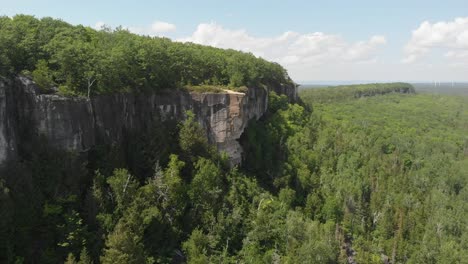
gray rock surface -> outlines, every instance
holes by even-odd
[[[224,151],[229,155],[232,165],[240,163],[242,150],[238,140],[251,119],[258,119],[265,113],[268,103],[268,92],[266,88],[250,88],[247,93],[240,93],[229,91],[222,93],[190,93],[182,91],[170,91],[154,94],[117,94],[96,96],[90,99],[78,97],[73,98],[47,94],[42,94],[32,81],[23,77],[17,77],[13,83],[0,80],[0,165],[4,162],[16,158],[16,146],[23,143],[23,136],[17,131],[27,131],[35,135],[45,137],[49,143],[58,148],[73,151],[83,152],[88,150],[97,144],[117,144],[121,143],[125,134],[130,131],[137,132],[153,124],[157,118],[183,120],[185,111],[192,110],[205,130],[209,141],[217,146],[219,151]],[[287,94],[293,101],[296,97],[296,91],[295,87],[286,88],[281,86],[277,92]]]
[[[10,115],[12,106],[11,84],[10,84],[4,80],[0,79],[0,164],[12,159],[15,159],[17,154],[17,146],[15,129],[14,124],[15,124],[13,115]]]

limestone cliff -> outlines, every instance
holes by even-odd
[[[138,132],[153,124],[157,118],[164,120],[170,119],[183,120],[185,111],[192,110],[196,115],[199,122],[204,128],[211,143],[216,144],[219,150],[227,152],[232,164],[238,164],[241,160],[242,149],[238,141],[250,119],[258,119],[265,113],[268,103],[268,88],[249,88],[248,93],[242,93],[227,91],[220,93],[190,93],[185,91],[175,90],[150,94],[116,94],[95,96],[90,99],[77,97],[73,98],[47,94],[42,94],[32,81],[23,77],[19,77],[12,81],[0,80],[0,165],[6,161],[16,159],[18,146],[26,143],[25,133],[43,137],[56,148],[74,151],[83,152],[88,150],[97,144],[120,144],[127,131]],[[271,88],[280,93],[287,94],[291,100],[296,100],[296,87],[286,87]]]

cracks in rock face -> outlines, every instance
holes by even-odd
[[[0,125],[0,132],[11,141],[17,141],[18,145],[25,146],[33,137],[44,136],[53,147],[81,152],[86,152],[97,144],[118,143],[123,139],[122,127],[137,133],[152,125],[157,119],[155,115],[159,116],[164,120],[183,120],[184,110],[192,109],[198,120],[205,130],[210,142],[217,145],[218,150],[227,152],[233,165],[240,164],[243,149],[239,141],[251,119],[257,120],[266,112],[268,101],[268,88],[250,88],[247,93],[230,92],[206,94],[186,93],[178,91],[147,95],[128,94],[98,95],[87,98],[72,98],[55,95],[42,95],[37,89],[33,82],[25,78],[16,78],[13,86],[9,87],[11,95],[9,99],[12,107],[6,115],[11,119],[10,127],[14,127],[13,132],[7,135],[1,130],[4,121]],[[0,95],[0,108],[2,103]]]
[[[88,107],[88,109],[91,114],[92,121],[91,119],[92,128],[90,128],[94,131],[94,135],[98,135],[97,134],[97,128],[96,113],[94,109],[94,105],[93,100],[91,97],[88,97],[87,101]],[[86,152],[91,148],[86,146],[84,141],[84,137],[81,134],[81,142],[82,148],[84,152]],[[95,137],[96,140],[96,136]],[[80,130],[81,132],[81,129]]]

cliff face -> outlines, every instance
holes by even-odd
[[[88,150],[97,144],[120,144],[127,132],[136,132],[141,131],[155,123],[157,119],[165,120],[170,119],[183,120],[185,111],[192,110],[205,130],[209,141],[217,146],[218,150],[227,152],[232,164],[238,164],[241,160],[242,149],[238,141],[250,119],[258,119],[265,113],[268,103],[268,91],[263,88],[250,88],[246,94],[228,91],[224,93],[191,93],[180,91],[173,91],[155,94],[118,94],[97,96],[90,99],[82,98],[72,98],[55,95],[41,94],[35,84],[27,78],[19,77],[13,82],[0,81],[0,165],[5,162],[16,158],[18,146],[26,141],[25,134],[45,137],[51,145],[60,149],[82,152]],[[279,93],[285,92],[294,101],[297,93],[295,87],[286,88],[282,87],[284,91],[275,89]]]
[[[16,144],[17,146],[16,138],[16,134],[14,130],[14,123],[12,114],[12,97],[11,93],[12,91],[9,86],[6,82],[0,79],[0,165],[5,162],[12,159],[16,159]]]

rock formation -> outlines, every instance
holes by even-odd
[[[11,91],[12,91],[6,82],[0,79],[0,165],[5,162],[16,158],[16,134],[14,130],[14,123],[12,114],[12,104],[15,102],[12,102],[13,96],[12,98]]]
[[[232,164],[238,164],[241,160],[242,150],[238,140],[251,119],[258,119],[265,113],[268,103],[268,88],[249,88],[247,93],[228,91],[220,93],[191,93],[179,90],[171,90],[149,94],[119,94],[101,95],[90,98],[76,97],[67,97],[51,94],[42,94],[37,86],[30,80],[24,77],[19,77],[12,81],[0,80],[0,165],[5,162],[16,158],[19,144],[26,144],[25,133],[43,137],[53,146],[65,150],[83,152],[88,150],[97,144],[120,144],[128,131],[137,132],[153,124],[157,118],[164,120],[170,119],[183,120],[185,111],[192,110],[205,130],[209,141],[217,146],[218,150],[227,152]],[[286,94],[292,100],[296,99],[296,87],[285,87],[271,88],[279,93]]]

